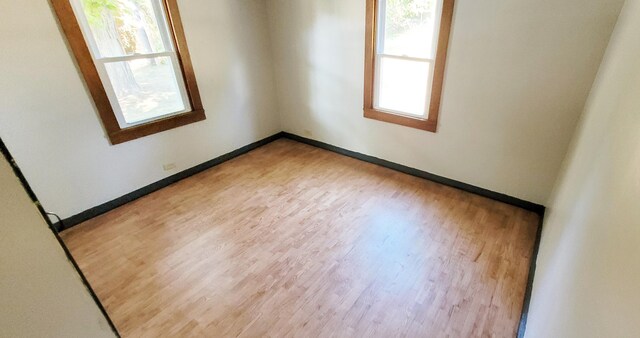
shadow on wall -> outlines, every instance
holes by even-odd
[[[314,126],[313,133],[319,135],[312,135],[310,130],[305,130],[302,136],[311,137],[330,134],[339,137],[347,137],[356,126],[352,123],[353,119],[340,119],[342,115],[362,112],[362,94],[353,96],[352,93],[363,93],[364,27],[360,20],[353,20],[355,10],[358,16],[364,17],[364,6],[359,2],[349,2],[354,4],[347,6],[341,1],[330,1],[295,1],[278,3],[279,7],[283,6],[287,9],[279,13],[272,11],[271,15],[277,18],[273,28],[278,34],[287,38],[274,41],[274,48],[289,48],[292,52],[279,54],[283,58],[276,60],[276,65],[287,65],[279,67],[280,96],[282,105],[291,105],[282,109],[284,110],[297,113],[282,119],[283,130],[292,130],[291,126],[302,124]],[[301,27],[299,32],[288,31],[288,27]],[[362,39],[353,39],[353,35],[362,36]],[[356,55],[356,57],[344,58],[345,55]],[[280,45],[286,41],[288,46]],[[285,19],[290,21],[285,24]]]
[[[268,135],[261,131],[273,124],[270,117],[276,106],[275,96],[271,92],[274,88],[265,89],[264,84],[274,82],[270,59],[263,56],[270,55],[269,36],[265,26],[267,22],[266,13],[266,5],[262,2],[230,1],[189,1],[180,4],[182,17],[199,87],[207,115],[206,124],[229,126],[221,131],[225,134],[221,139],[226,143],[220,144],[224,153]],[[216,13],[213,19],[210,13]],[[237,129],[243,129],[240,134]]]
[[[335,1],[316,1],[308,9],[312,8],[313,19],[307,22],[311,24],[307,33],[308,48],[307,55],[309,74],[310,78],[308,83],[307,94],[308,112],[315,125],[322,126],[321,134],[332,132],[343,138],[356,128],[351,119],[341,119],[341,123],[336,124],[335,117],[342,114],[361,113],[363,97],[363,82],[364,38],[354,41],[350,39],[350,32],[363,30],[363,27],[356,27],[343,12],[347,9],[344,5],[337,6]],[[358,55],[359,57],[349,59],[341,58],[338,55]],[[353,98],[349,93],[361,93]],[[354,72],[359,75],[353,77]],[[354,83],[353,79],[360,80]]]
[[[425,138],[436,141],[435,134],[363,118],[364,79],[365,1],[317,1],[301,0],[297,1],[273,1],[270,13],[275,54],[279,57],[275,60],[283,130],[306,137],[327,142],[366,154],[374,154],[378,157],[392,160],[413,167],[420,167],[417,162],[439,163],[433,158],[438,146],[426,151],[422,144],[416,144],[416,137]],[[445,172],[434,167],[429,171],[441,174]],[[407,160],[414,159],[419,152],[421,161]],[[460,140],[460,146],[468,145]],[[292,52],[283,53],[284,49]]]
[[[527,337],[551,336],[600,337],[633,336],[640,328],[637,319],[640,314],[638,285],[640,285],[640,210],[637,205],[640,198],[640,116],[637,111],[640,106],[640,63],[637,56],[640,51],[640,40],[636,33],[639,27],[640,3],[632,0],[626,4],[610,43],[581,120],[551,200],[540,249],[527,330]]]
[[[203,1],[216,7],[211,11],[219,13],[221,23],[213,20],[204,13],[201,18],[213,26],[205,32],[216,32],[205,36],[195,43],[210,47],[206,54],[214,59],[224,55],[225,60],[217,70],[219,74],[212,74],[206,82],[213,85],[212,94],[218,98],[215,102],[228,102],[226,106],[209,109],[209,114],[220,119],[220,123],[231,126],[243,126],[244,132],[255,137],[242,139],[243,145],[269,135],[259,133],[271,124],[273,111],[277,105],[276,100],[272,60],[263,56],[271,56],[271,49],[267,27],[266,2],[231,1],[217,2]],[[227,127],[226,131],[230,133],[229,138],[238,137],[237,129]],[[271,84],[271,88],[265,88],[264,83]],[[224,151],[230,151],[235,148],[231,147]]]

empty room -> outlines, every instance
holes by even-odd
[[[0,0],[0,337],[638,337],[640,321],[640,0]]]

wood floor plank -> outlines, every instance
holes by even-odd
[[[63,232],[62,237],[124,337],[229,336],[253,337],[266,336],[289,337],[333,336],[374,337],[468,337],[473,336],[514,337],[521,310],[538,221],[536,214],[462,191],[289,140],[281,139],[206,171],[172,185]]]

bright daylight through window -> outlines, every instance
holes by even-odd
[[[177,0],[51,0],[70,47],[74,55],[109,140],[113,145],[207,119],[202,105],[178,7]]]
[[[168,115],[185,112],[191,109],[177,56],[168,28],[164,7],[159,0],[72,0],[73,8],[91,52],[105,89],[121,127],[125,127]]]
[[[442,80],[453,6],[453,0],[368,0],[367,15],[367,50],[365,92],[365,116],[386,121],[434,131],[439,107]]]

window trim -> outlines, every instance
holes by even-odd
[[[378,41],[378,12],[379,0],[366,0],[366,9],[365,45],[364,98],[364,117],[381,121],[429,131],[436,132],[441,100],[447,53],[452,22],[453,18],[454,0],[443,0],[438,39],[433,75],[431,83],[431,96],[427,119],[412,116],[396,114],[374,108],[374,100],[376,60],[376,48]]]
[[[191,107],[191,111],[183,113],[171,115],[127,128],[122,128],[119,124],[89,49],[69,0],[51,0],[53,7],[85,81],[110,142],[114,145],[207,119],[201,100],[179,12],[177,0],[161,0],[166,10],[169,32],[175,46],[177,56]]]

